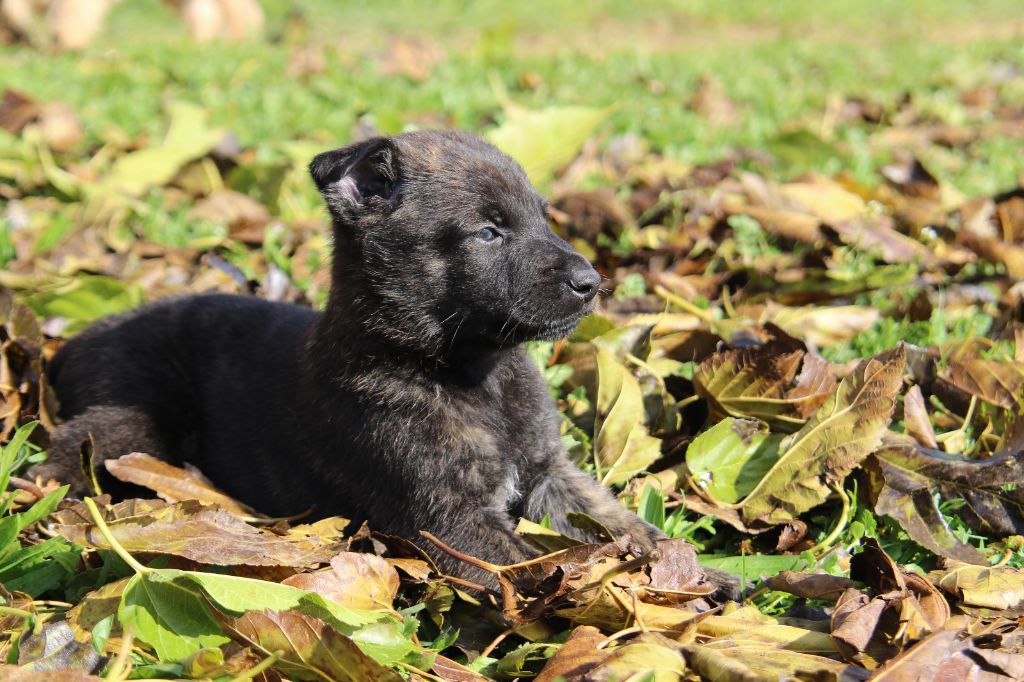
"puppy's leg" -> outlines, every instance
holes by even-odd
[[[107,474],[101,462],[134,452],[142,452],[165,459],[168,451],[150,417],[140,409],[126,406],[93,406],[81,414],[60,425],[53,434],[47,460],[29,470],[28,475],[46,480],[53,479],[71,486],[70,495],[80,497],[91,492],[89,483],[84,479],[81,458],[81,448],[91,437],[94,447],[92,456],[94,468],[104,490],[110,487],[118,488],[116,481]]]
[[[485,508],[473,511],[461,510],[455,511],[450,518],[435,524],[428,530],[440,540],[454,549],[471,556],[498,565],[507,565],[525,561],[538,553],[528,543],[514,533],[514,525],[506,512]],[[476,582],[492,589],[497,588],[497,581],[492,574],[461,561],[441,550],[424,538],[417,543],[431,555],[443,572]]]
[[[658,539],[667,538],[661,530],[646,522],[620,504],[610,493],[563,456],[555,456],[552,460],[548,474],[526,496],[525,514],[527,518],[538,519],[549,513],[552,526],[557,530],[571,536],[577,535],[581,532],[572,526],[565,517],[566,512],[576,511],[585,513],[599,521],[617,536],[627,534],[647,550],[653,548]],[[715,569],[703,568],[705,575],[718,588],[714,596],[721,600],[738,599],[741,593],[740,580],[732,574]]]
[[[659,529],[641,519],[620,504],[609,491],[600,486],[588,475],[562,456],[552,458],[548,473],[526,494],[524,512],[527,518],[537,520],[548,514],[554,529],[571,536],[579,536],[582,532],[570,524],[565,515],[569,512],[581,512],[593,517],[617,536],[629,534],[633,540],[648,549],[653,548],[657,540],[666,537]]]

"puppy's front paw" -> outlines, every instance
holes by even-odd
[[[728,572],[717,569],[704,567],[703,570],[707,579],[717,589],[709,596],[715,601],[720,603],[727,601],[740,601],[743,596],[744,589],[750,587],[749,580],[746,586],[740,577]]]
[[[39,481],[44,485],[52,481],[69,485],[69,490],[66,497],[80,499],[91,494],[83,479],[81,470],[73,470],[56,462],[46,462],[29,467],[25,473],[25,477],[33,481]]]

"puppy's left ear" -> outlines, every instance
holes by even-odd
[[[346,212],[362,210],[377,200],[390,201],[395,194],[399,177],[399,166],[397,150],[391,139],[377,137],[347,147],[322,153],[315,157],[310,164],[309,170],[318,188],[332,210]]]

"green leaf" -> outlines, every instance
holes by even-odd
[[[202,107],[186,102],[174,102],[169,107],[170,124],[165,138],[159,145],[127,154],[120,157],[115,161],[106,177],[95,186],[89,186],[91,196],[115,195],[140,196],[151,188],[166,185],[186,163],[206,155],[223,136],[223,131],[209,128],[207,124],[208,113]]]
[[[18,464],[18,456],[21,450],[27,443],[29,438],[39,422],[33,421],[19,427],[11,437],[10,441],[0,448],[0,491],[4,491],[0,508],[0,514],[6,514],[13,499],[13,493],[6,492],[10,478]]]
[[[627,368],[618,361],[612,352],[597,346],[598,381],[597,412],[595,423],[594,456],[602,485],[615,485],[624,483],[638,473],[644,470],[661,456],[661,440],[650,435],[644,423],[646,414],[641,390],[638,381]]]
[[[69,486],[64,486],[49,493],[26,511],[4,517],[0,521],[0,571],[4,568],[12,556],[20,550],[21,546],[17,541],[18,534],[27,527],[44,518],[54,511],[67,492]]]
[[[660,491],[653,486],[649,484],[644,487],[639,499],[638,504],[637,514],[644,520],[660,529],[664,529],[665,523],[665,515],[664,498]]]
[[[67,333],[73,333],[82,329],[94,320],[127,311],[141,305],[143,299],[142,290],[138,285],[125,283],[109,277],[96,275],[77,277],[51,289],[28,294],[22,300],[42,318],[63,317],[70,321],[67,329]]]
[[[740,509],[744,523],[767,525],[789,522],[799,514],[821,503],[830,492],[830,485],[838,484],[868,455],[876,449],[891,419],[896,396],[901,387],[905,360],[904,350],[901,346],[860,363],[841,383],[838,390],[797,433],[791,435],[782,443],[783,454],[750,494],[741,503]]]
[[[544,184],[554,176],[555,172],[575,159],[585,143],[596,131],[598,127],[608,116],[611,110],[580,106],[564,106],[533,110],[528,110],[516,107],[507,109],[505,123],[486,134],[489,140],[520,163],[533,183]]]
[[[760,422],[748,420],[735,419],[730,417],[723,420],[697,437],[689,446],[686,453],[687,466],[697,484],[710,496],[719,502],[729,504],[736,503],[752,491],[777,461],[782,436],[770,434]]]
[[[82,551],[63,538],[55,537],[40,543],[23,547],[4,556],[0,569],[0,581],[9,591],[20,591],[36,596],[56,587],[78,569],[78,557]]]
[[[755,554],[743,556],[698,555],[699,562],[706,567],[722,570],[737,575],[745,575],[748,579],[754,576],[761,578],[769,577],[788,570],[801,570],[807,567],[807,562],[803,556],[797,555],[769,555]]]
[[[239,644],[251,647],[267,656],[278,650],[282,655],[273,666],[290,679],[323,682],[356,682],[382,680],[398,682],[402,679],[399,675],[364,653],[351,639],[321,620],[294,611],[276,612],[267,610],[260,612],[250,612],[236,619],[221,619],[225,628]]]
[[[139,639],[153,646],[163,660],[178,660],[208,646],[219,646],[227,641],[206,604],[207,600],[224,613],[239,615],[248,611],[267,610],[276,611],[295,610],[325,621],[347,635],[354,635],[360,627],[377,622],[395,622],[392,616],[385,612],[358,611],[325,599],[318,594],[286,585],[236,576],[165,569],[151,569],[135,576],[125,589],[118,615],[121,624],[135,627]],[[394,636],[389,634],[391,644],[380,644],[384,631],[378,630],[367,634],[367,642],[379,655],[386,656],[395,650]]]
[[[112,631],[113,625],[115,619],[113,613],[99,621],[93,628],[91,632],[91,644],[96,652],[102,654]]]
[[[161,572],[153,571],[135,575],[125,588],[118,612],[118,619],[124,627],[131,627],[139,640],[151,646],[162,661],[179,661],[207,647],[218,647],[230,641],[222,632],[202,598],[200,590],[193,585],[163,579]]]

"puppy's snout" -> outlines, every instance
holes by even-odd
[[[574,269],[570,272],[567,282],[571,290],[577,295],[587,301],[591,300],[596,294],[601,282],[601,276],[588,264]]]

